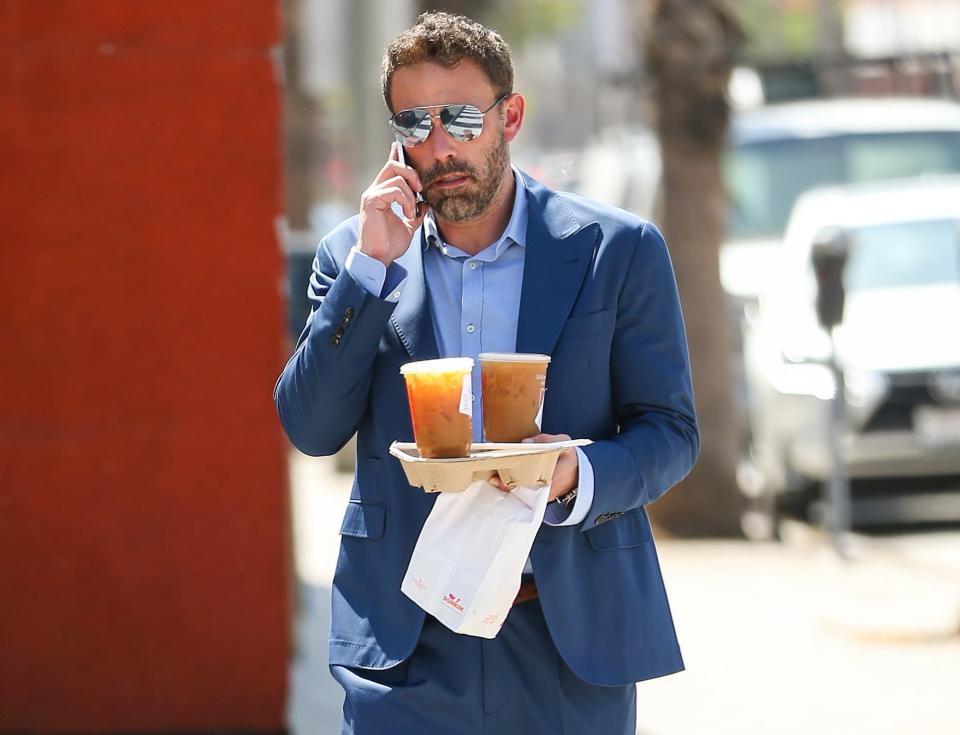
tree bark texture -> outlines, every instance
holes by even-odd
[[[725,236],[727,201],[720,170],[729,118],[726,88],[742,35],[730,5],[722,0],[659,0],[655,5],[647,43],[648,66],[653,80],[663,163],[662,214],[660,221],[674,262],[688,335],[702,445],[699,462],[690,476],[651,508],[654,521],[662,528],[679,535],[732,535],[739,531],[739,501],[735,483],[739,430],[733,395],[732,365],[735,358],[729,311],[719,275],[719,248]]]

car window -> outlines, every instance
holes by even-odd
[[[930,174],[960,172],[960,132],[919,132],[852,135],[772,140],[742,144],[727,154],[725,161],[725,178],[731,205],[729,227],[731,237],[781,237],[796,199],[807,190],[819,186]]]
[[[847,288],[851,291],[945,283],[960,283],[960,220],[936,220],[889,224],[859,228],[852,232],[852,246],[844,277]]]
[[[836,139],[810,139],[768,142],[741,147],[726,158],[726,177],[731,206],[730,228],[734,237],[757,236],[776,236],[782,233],[795,201],[802,192],[819,185],[843,182],[845,177],[842,162],[837,154],[838,146]]]
[[[851,139],[845,147],[848,177],[852,182],[908,177],[923,173],[948,173],[958,169],[956,141],[952,147],[948,138],[921,135],[877,136],[866,139]]]

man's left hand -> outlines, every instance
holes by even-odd
[[[561,451],[551,481],[549,501],[552,501],[568,492],[578,485],[579,475],[579,466],[578,454],[574,448],[568,448]],[[569,441],[571,437],[565,434],[540,434],[523,440],[524,442],[547,443]],[[510,488],[495,473],[488,482],[495,487],[505,492],[510,492]]]

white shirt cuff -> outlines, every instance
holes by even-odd
[[[580,448],[576,448],[578,456],[578,493],[573,502],[573,506],[569,511],[556,502],[552,501],[548,503],[544,518],[545,524],[553,526],[561,526],[576,525],[582,522],[587,516],[592,505],[594,493],[594,474],[592,466],[586,455]]]

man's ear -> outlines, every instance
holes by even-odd
[[[504,116],[504,128],[503,135],[506,142],[511,142],[519,133],[523,123],[525,107],[525,101],[522,95],[518,93],[513,93],[503,102]]]

